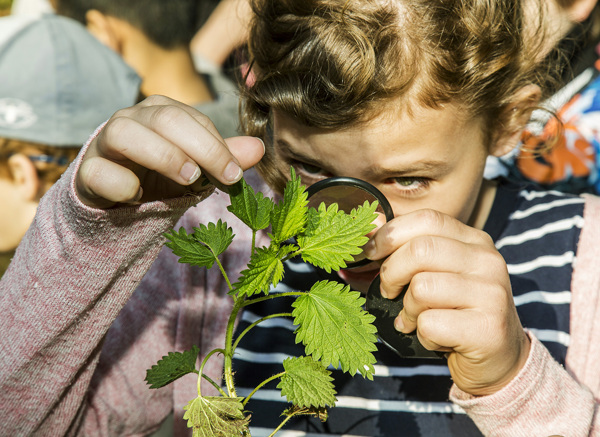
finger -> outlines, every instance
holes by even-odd
[[[196,120],[215,137],[220,137],[220,134],[210,119],[195,108],[178,101],[162,95],[154,95],[148,97],[135,106],[142,108],[147,108],[161,106],[171,106],[176,107],[187,113]]]
[[[437,236],[451,236],[455,239],[466,243],[494,245],[490,236],[483,231],[472,228],[452,217],[437,211],[429,209],[423,209],[396,217],[380,228],[365,246],[365,251],[369,259],[378,260],[389,255],[399,247],[415,237],[426,235]]]
[[[381,291],[382,295],[388,298],[394,298],[401,292],[402,288],[410,282],[412,277],[421,272],[443,272],[475,275],[479,274],[499,280],[504,280],[508,276],[505,262],[493,246],[484,246],[465,243],[452,238],[426,235],[414,238],[393,252],[382,264],[380,272]]]
[[[265,151],[265,147],[263,142],[260,138],[247,136],[241,136],[224,139],[230,151],[236,158],[243,170],[247,170],[257,164],[264,155]],[[211,183],[224,192],[228,191],[228,186],[223,184],[208,174],[207,176]]]
[[[244,136],[239,136],[225,139],[227,146],[236,159],[244,171],[252,167],[258,163],[264,155],[265,151],[265,146],[262,140],[256,137]]]
[[[81,166],[77,174],[76,183],[76,188],[79,199],[86,205],[97,208],[107,208],[117,203],[129,203],[134,202],[140,199],[142,194],[139,178],[130,170],[114,162],[101,157],[93,157],[82,162]]]
[[[397,317],[395,323],[396,330],[406,333],[413,332],[417,327],[417,320],[421,313],[431,309],[459,309],[493,307],[499,308],[507,303],[507,293],[501,286],[490,283],[484,279],[472,278],[452,273],[424,272],[413,276],[403,300],[404,307]]]
[[[482,338],[491,333],[485,323],[482,314],[473,310],[433,309],[422,313],[419,319],[419,323],[417,329],[417,335],[420,342],[426,349],[431,350],[453,351],[463,353],[473,349],[477,343],[475,336]]]
[[[189,185],[196,181],[202,173],[198,164],[181,149],[154,131],[141,124],[136,120],[119,116],[108,123],[98,137],[96,146],[97,154],[102,157],[119,163],[133,167],[128,161],[150,170],[154,170],[166,177],[182,185]]]
[[[209,119],[200,113],[193,116],[178,106],[154,106],[141,109],[136,115],[136,121],[149,129],[180,150],[205,171],[221,183],[228,185],[236,182],[242,177],[242,169],[237,159],[230,151],[226,143],[216,131]],[[193,174],[190,166],[184,175]],[[204,123],[198,122],[200,118]],[[192,183],[185,180],[186,184]],[[210,130],[206,126],[212,126]]]

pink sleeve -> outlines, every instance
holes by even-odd
[[[3,410],[2,431],[3,435],[65,435],[78,422],[106,333],[159,253],[164,241],[162,233],[171,228],[188,208],[202,199],[196,196],[102,211],[89,208],[80,203],[74,192],[73,177],[83,153],[41,201],[35,220],[18,249],[10,266],[0,282],[0,349],[0,404]]]
[[[546,348],[534,337],[530,335],[532,342],[531,352],[525,366],[517,377],[507,386],[491,396],[475,397],[462,391],[455,385],[451,388],[450,397],[451,401],[463,408],[476,424],[485,436],[512,437],[550,436],[554,435],[580,437],[589,436],[595,408],[594,397],[589,389],[578,384],[550,355]]]
[[[474,397],[453,386],[450,395],[451,400],[465,410],[486,436],[550,436],[554,435],[579,437],[584,436],[600,436],[600,270],[597,265],[600,258],[600,198],[587,195],[584,213],[585,225],[582,230],[577,250],[577,258],[572,280],[572,292],[570,334],[571,339],[566,359],[566,369],[553,360],[546,348],[532,335],[532,348],[527,363],[518,376],[505,388],[491,396]]]

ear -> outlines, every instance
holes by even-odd
[[[118,31],[115,29],[114,22],[110,17],[95,9],[91,9],[86,12],[86,24],[88,31],[98,39],[102,43],[121,55],[121,44]]]
[[[40,180],[36,168],[30,159],[26,156],[22,154],[14,154],[8,158],[8,164],[9,170],[12,176],[12,181],[18,190],[23,200],[30,201],[37,200],[40,187]]]
[[[565,9],[569,18],[573,22],[582,22],[587,19],[596,5],[598,0],[575,0],[570,6]]]
[[[501,113],[499,119],[499,127],[491,143],[489,154],[495,156],[502,156],[514,149],[520,143],[521,135],[540,99],[541,95],[541,89],[536,85],[527,85],[519,90],[515,95],[512,101]]]

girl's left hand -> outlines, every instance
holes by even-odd
[[[465,392],[478,396],[492,394],[504,387],[520,372],[529,354],[530,342],[521,324],[515,308],[506,263],[495,247],[491,237],[483,231],[472,228],[449,216],[433,210],[420,210],[397,217],[380,228],[365,248],[368,258],[375,260],[386,258],[382,265],[380,275],[382,296],[392,299],[399,295],[405,285],[409,284],[404,300],[404,308],[395,321],[396,329],[404,333],[411,333],[416,329],[419,340],[426,349],[447,352],[448,365],[455,384]]]

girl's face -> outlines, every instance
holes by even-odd
[[[483,173],[488,151],[481,120],[468,120],[457,106],[448,105],[442,109],[418,108],[411,117],[407,114],[394,116],[390,113],[385,113],[366,124],[343,130],[328,130],[303,126],[281,113],[274,112],[274,150],[277,164],[282,172],[289,175],[289,165],[293,166],[296,172],[307,186],[327,177],[338,176],[349,176],[362,179],[376,186],[388,199],[396,216],[420,209],[434,209],[454,217],[465,223],[478,228],[483,227],[493,200],[493,187],[483,183]],[[360,270],[372,272],[376,267],[372,265]],[[364,289],[368,277],[362,286],[354,285],[356,289]]]

